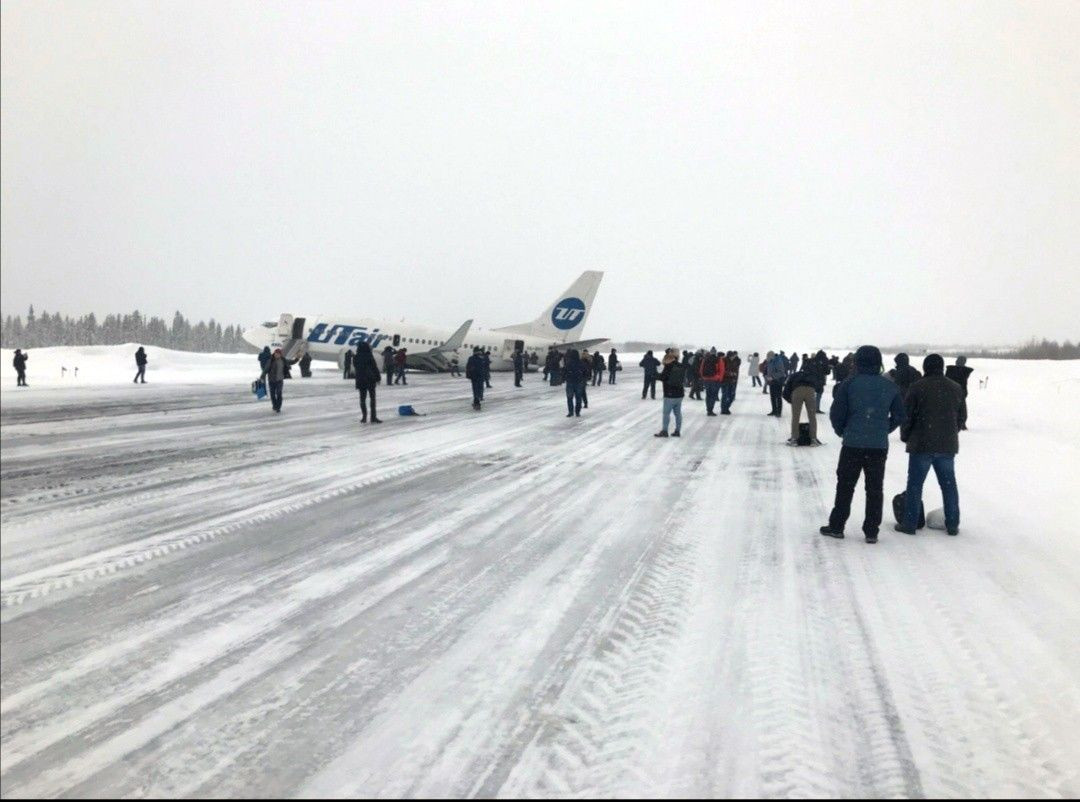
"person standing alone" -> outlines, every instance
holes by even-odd
[[[22,349],[16,349],[14,354],[13,365],[17,373],[17,386],[27,387],[26,376],[26,364],[28,360],[28,355],[20,350]]]
[[[361,423],[368,423],[368,417],[367,400],[370,399],[371,417],[371,423],[381,423],[377,416],[376,407],[376,385],[381,381],[381,375],[369,344],[362,342],[357,345],[356,352],[352,359],[355,385],[359,393],[359,401],[362,414]]]
[[[485,384],[484,380],[485,366],[483,356],[479,347],[475,347],[472,355],[466,363],[466,377],[471,383],[473,394],[473,410],[481,411],[484,394]]]
[[[616,349],[612,348],[608,358],[609,384],[614,385],[616,382],[616,374],[619,369],[619,361],[617,357]]]
[[[658,368],[661,362],[656,359],[651,350],[648,350],[638,365],[644,369],[644,382],[642,394],[642,399],[645,400],[647,394],[651,394],[651,398],[655,400],[655,387],[658,376]]]
[[[146,367],[148,359],[144,349],[141,345],[135,353],[135,359],[137,367],[137,372],[132,383],[146,383],[145,376]]]
[[[286,371],[286,363],[281,349],[275,349],[260,378],[264,378],[268,381],[269,393],[273,410],[276,414],[281,412],[283,401],[283,388]]]

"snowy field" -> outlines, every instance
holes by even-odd
[[[31,351],[28,390],[15,389],[10,350],[2,353],[0,537],[0,790],[3,796],[946,796],[1074,797],[1080,793],[1080,472],[1080,363],[975,361],[969,423],[957,464],[962,510],[961,536],[894,534],[889,515],[878,545],[818,536],[831,505],[838,441],[826,425],[821,449],[785,447],[789,421],[767,418],[768,401],[742,378],[732,417],[706,418],[701,404],[688,401],[682,440],[656,440],[660,401],[640,401],[639,369],[628,368],[617,387],[589,388],[591,406],[579,420],[566,420],[563,392],[530,375],[521,390],[497,373],[483,414],[470,411],[468,382],[443,376],[411,376],[409,388],[379,388],[382,426],[359,426],[355,391],[329,371],[287,382],[282,416],[251,398],[255,356],[185,355],[150,349],[149,385],[132,386],[134,348],[82,350],[79,381],[58,374],[77,348]],[[887,497],[902,490],[907,459],[894,439],[886,481]],[[395,404],[412,403],[427,417],[397,418]],[[941,505],[932,476],[926,494],[928,509]],[[848,534],[859,534],[862,495]]]

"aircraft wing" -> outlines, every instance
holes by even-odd
[[[579,350],[586,348],[592,349],[596,346],[609,341],[608,338],[599,338],[595,339],[589,339],[571,342],[555,344],[554,347],[556,351],[563,352],[571,348]]]
[[[434,347],[425,352],[408,353],[406,357],[406,367],[435,372],[447,371],[451,366],[447,355],[456,351],[462,346],[473,321],[471,319],[464,322],[443,345]]]
[[[464,322],[451,336],[443,345],[430,349],[430,353],[438,353],[455,351],[462,347],[465,338],[474,320],[470,319]]]

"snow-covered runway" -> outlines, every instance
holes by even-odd
[[[1051,376],[1034,365],[1001,363],[982,397],[973,389],[972,420],[957,463],[963,513],[962,536],[895,534],[888,521],[877,546],[818,536],[831,504],[838,443],[821,417],[823,448],[786,448],[787,422],[768,419],[766,398],[742,383],[732,416],[706,419],[701,405],[688,401],[682,440],[655,440],[660,402],[641,401],[636,368],[617,386],[589,387],[590,410],[568,421],[563,393],[532,375],[520,391],[502,374],[482,414],[471,412],[467,382],[440,376],[410,377],[410,388],[379,388],[382,426],[359,426],[355,391],[335,377],[288,381],[282,416],[252,401],[241,382],[4,391],[2,414],[2,667],[0,780],[3,796],[396,796],[662,796],[1076,796],[1080,788],[1080,561],[1076,423],[1059,419],[1080,386],[1077,366]],[[887,472],[886,496],[902,490],[906,459],[895,439]],[[428,417],[404,419],[390,413],[397,403],[412,403]],[[860,496],[848,533],[859,534]],[[931,477],[927,505],[940,505]]]

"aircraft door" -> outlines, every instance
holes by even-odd
[[[293,315],[286,313],[282,313],[279,319],[277,330],[277,337],[281,342],[285,342],[290,338],[292,333]]]
[[[305,318],[294,318],[292,325],[292,331],[291,335],[293,339],[304,339]]]

